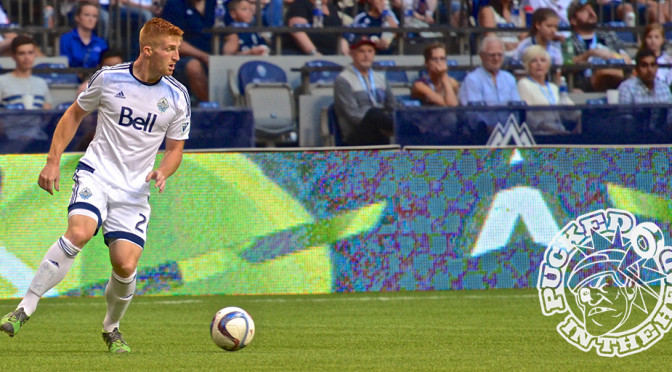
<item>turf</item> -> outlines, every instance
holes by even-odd
[[[658,369],[667,364],[672,336],[668,336],[649,349],[626,358],[607,358],[580,351],[563,340],[554,328],[561,318],[543,317],[536,292],[532,289],[505,290],[373,293],[290,296],[269,296],[135,297],[120,330],[134,351],[129,355],[108,355],[100,334],[105,307],[103,298],[59,298],[42,300],[36,313],[16,337],[10,338],[0,333],[0,370],[7,371],[122,371],[198,370],[275,371],[449,371],[500,370],[524,371],[555,370],[587,370],[604,371]],[[224,306],[238,306],[247,310],[256,322],[256,336],[248,347],[236,352],[228,352],[218,349],[209,338],[208,330],[213,314]],[[15,307],[16,301],[2,300],[0,306],[3,314]]]

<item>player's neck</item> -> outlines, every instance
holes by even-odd
[[[133,63],[132,72],[135,77],[139,80],[146,83],[152,84],[156,82],[162,78],[161,74],[152,71],[149,60],[144,59],[140,57]]]

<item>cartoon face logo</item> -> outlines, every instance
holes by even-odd
[[[600,356],[626,356],[645,350],[662,338],[672,325],[672,303],[666,303],[665,298],[672,295],[672,286],[668,288],[666,277],[672,273],[672,247],[665,247],[663,234],[656,224],[649,222],[637,223],[633,214],[623,210],[610,209],[584,214],[565,226],[550,243],[542,260],[537,288],[544,315],[566,314],[564,320],[558,324],[557,330],[564,339],[585,352],[594,349]]]
[[[627,320],[631,310],[634,297],[638,292],[638,287],[632,285],[629,287],[617,280],[614,273],[597,274],[591,281],[587,282],[576,291],[575,296],[577,304],[582,311],[584,323],[586,330],[590,335],[597,336],[601,336],[609,333],[615,330]]]

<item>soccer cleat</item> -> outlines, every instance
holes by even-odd
[[[23,325],[30,318],[24,311],[23,307],[21,307],[12,312],[9,313],[0,319],[0,329],[11,337],[17,334]]]
[[[107,345],[111,353],[128,353],[132,350],[124,340],[117,327],[113,331],[109,332],[102,331],[102,335],[103,339]]]

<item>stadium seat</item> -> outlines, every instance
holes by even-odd
[[[74,73],[50,72],[52,73],[36,73],[33,75],[45,79],[48,85],[57,84],[79,84],[80,82],[79,77]],[[34,66],[34,70],[43,69],[65,69],[67,66],[61,63],[41,63]]]
[[[24,110],[25,108],[23,103],[14,103],[16,104],[11,104],[5,105],[2,107],[8,110]]]
[[[56,107],[56,110],[60,110],[64,111],[68,109],[72,104],[74,102],[61,102],[63,103],[59,103]]]
[[[266,61],[255,60],[247,62],[241,65],[238,71],[238,87],[240,94],[244,96],[246,93],[246,85],[253,83],[287,83],[288,81],[284,70],[277,65]]]
[[[386,70],[385,75],[390,85],[394,85],[411,86],[407,75],[405,71],[397,70]],[[379,61],[374,61],[373,66],[375,68],[388,67],[392,67],[396,66],[395,60],[377,60]]]
[[[255,134],[258,141],[271,145],[285,142],[286,138],[297,130],[297,118],[293,93],[288,83],[285,72],[277,65],[263,61],[249,61],[240,66],[238,73],[239,89],[244,98],[244,106],[252,108],[255,126]]]
[[[400,95],[395,97],[396,99],[402,106],[407,107],[418,107],[422,106],[422,102],[420,100],[414,99],[409,95]]]
[[[588,99],[585,101],[586,105],[597,105],[608,104],[606,95],[605,97],[596,98]]]
[[[461,83],[464,79],[466,76],[467,72],[463,70],[454,70],[450,67],[453,67],[458,66],[458,60],[448,59],[447,64],[449,68],[448,75],[456,80]]]
[[[199,102],[198,106],[199,108],[208,109],[215,109],[219,108],[219,103],[214,101],[202,101],[204,102]]]
[[[324,119],[324,117],[322,121],[323,129],[322,127],[323,135],[325,131],[328,138],[323,145],[330,146],[344,146],[343,139],[341,136],[341,127],[338,126],[338,118],[336,115],[336,110],[334,109],[334,105],[333,103],[326,108],[326,124]]]
[[[334,81],[339,74],[342,67],[340,64],[326,60],[313,60],[305,63],[305,67],[330,67],[339,68],[333,70],[313,71],[309,73],[309,81],[310,83],[307,92],[297,92],[297,94],[316,94],[320,93],[329,94],[333,94],[333,87]]]
[[[615,33],[622,42],[630,44],[636,44],[637,40],[636,36],[633,32],[624,30],[614,30]],[[627,27],[624,21],[611,21],[606,24],[612,27]]]

